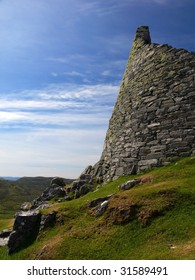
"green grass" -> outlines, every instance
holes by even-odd
[[[162,167],[153,169],[146,173],[139,176],[144,183],[124,192],[118,190],[118,185],[136,176],[130,176],[122,177],[101,187],[96,191],[88,194],[78,199],[53,205],[50,209],[45,209],[44,212],[54,210],[58,210],[56,226],[43,232],[32,245],[11,256],[8,256],[6,247],[0,247],[0,259],[122,259],[195,259],[195,224],[194,220],[195,214],[195,157],[183,159],[175,163]],[[109,203],[108,208],[101,218],[92,215],[87,206],[89,202],[96,198],[105,196],[110,194],[114,194]],[[116,221],[120,220],[120,209],[127,209],[134,204],[136,211],[132,216],[131,220],[127,223],[117,225]]]

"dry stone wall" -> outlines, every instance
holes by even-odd
[[[169,162],[177,158],[188,156],[193,154],[195,150],[195,53],[187,51],[183,49],[177,49],[170,46],[151,43],[150,33],[147,26],[138,27],[132,47],[118,96],[109,125],[102,154],[99,162],[94,166],[90,168],[90,173],[101,182],[114,179],[119,176],[141,172],[153,166],[158,166]]]

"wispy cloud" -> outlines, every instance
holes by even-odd
[[[19,93],[10,95],[9,98],[7,96],[0,98],[0,122],[19,121],[23,121],[30,122],[35,124],[39,123],[58,124],[63,124],[75,122],[80,123],[80,122],[87,123],[91,122],[101,124],[101,116],[105,117],[105,111],[110,112],[116,97],[118,90],[118,86],[110,85],[103,85],[88,85],[77,87],[68,85],[60,86],[54,85],[42,90],[32,91],[32,90]]]
[[[81,86],[68,84],[64,85],[56,85],[54,84],[40,90],[28,90],[21,92],[13,93],[10,95],[4,94],[0,99],[0,124],[1,128],[0,132],[1,154],[1,160],[3,164],[1,167],[1,174],[5,175],[33,175],[36,171],[36,175],[54,176],[77,177],[87,165],[95,163],[99,159],[108,123],[111,113],[118,91],[119,87],[114,85],[106,85],[102,84]],[[5,170],[9,170],[9,174]]]
[[[74,63],[76,62],[80,63],[80,61],[84,61],[85,63],[90,61],[90,62],[94,61],[94,57],[88,54],[87,55],[76,53],[72,54],[67,54],[66,56],[62,57],[50,57],[46,58],[46,60],[58,63],[68,64],[74,62]]]
[[[125,0],[121,1],[115,0],[106,0],[103,5],[102,2],[94,1],[83,1],[82,3],[78,2],[77,3],[76,8],[78,12],[82,15],[83,14],[94,14],[97,16],[105,16],[119,12],[125,8],[131,7],[134,6],[142,6],[146,4],[156,4],[158,5],[171,4],[173,1],[176,2],[179,0],[139,0],[140,1],[134,0]]]
[[[106,76],[110,76],[111,75],[111,71],[109,70],[104,70],[101,74],[101,75]]]
[[[81,77],[85,77],[85,74],[83,74],[79,72],[75,71],[70,71],[72,72],[65,72],[62,74],[66,75],[71,76],[75,77],[73,76]]]

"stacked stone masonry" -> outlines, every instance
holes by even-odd
[[[92,169],[91,174],[101,182],[111,180],[123,175],[139,173],[153,166],[159,166],[178,158],[192,155],[195,150],[195,53],[187,51],[183,49],[177,49],[170,46],[151,43],[150,35],[148,27],[144,26],[138,28],[136,34],[123,78],[118,97],[110,120],[103,151],[100,160]]]

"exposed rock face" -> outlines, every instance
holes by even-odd
[[[53,211],[50,213],[43,215],[38,211],[40,210],[32,210],[28,211],[21,211],[16,214],[13,229],[12,231],[6,231],[2,232],[0,237],[0,241],[4,241],[2,239],[6,237],[8,237],[6,241],[8,241],[3,245],[7,244],[8,246],[8,253],[11,254],[16,252],[22,248],[27,246],[31,244],[37,237],[39,233],[40,232],[49,227],[51,227],[55,225],[56,221],[56,216],[57,212]]]
[[[49,227],[51,227],[55,225],[56,221],[56,216],[57,212],[55,211],[50,212],[52,213],[46,214],[41,216],[41,219],[39,231],[41,231]]]
[[[139,173],[153,166],[159,166],[181,157],[189,156],[195,152],[195,53],[181,49],[177,49],[167,45],[152,44],[148,27],[143,26],[138,28],[135,37],[118,96],[109,125],[100,161],[91,168],[90,174],[100,182],[112,180],[119,176]]]
[[[89,210],[90,214],[90,215],[98,217],[99,216],[103,215],[106,210],[108,206],[110,198],[114,195],[111,194],[111,195],[104,197],[96,199],[90,202],[88,205],[89,208],[93,208],[92,209],[90,212]]]
[[[8,253],[11,254],[15,252],[21,248],[23,246],[25,246],[32,242],[33,239],[36,238],[39,228],[41,218],[41,214],[37,211],[28,211],[26,212],[22,211],[18,213],[17,212],[15,219],[13,230],[9,238],[8,245],[8,249],[9,247]]]
[[[47,188],[41,195],[41,196],[36,199],[32,202],[32,204],[31,208],[34,209],[44,204],[44,202],[46,202],[54,198],[64,197],[66,196],[66,192],[64,188],[66,184],[65,183],[63,178],[58,177],[51,179],[50,187]],[[26,202],[22,207],[22,209],[26,209],[25,208],[27,204]]]
[[[63,188],[65,184],[64,179],[60,178],[55,178],[51,180],[50,187],[45,190],[42,195],[31,203],[27,202],[23,203],[21,207],[21,212],[16,213],[13,228],[13,230],[9,231],[4,231],[0,233],[0,246],[8,244],[8,253],[11,254],[16,252],[23,247],[27,246],[33,242],[36,238],[40,231],[52,226],[56,223],[56,216],[57,212],[53,211],[47,214],[41,214],[39,210],[42,208],[48,207],[47,201],[53,198],[53,197],[60,196],[64,197],[67,194]],[[8,238],[5,240],[3,239]]]
[[[86,194],[93,189],[93,178],[92,174],[88,174],[92,171],[92,166],[88,166],[85,170],[80,176],[77,180],[73,181],[73,182],[70,189],[74,194],[74,198],[78,198]]]
[[[53,185],[56,186],[54,185],[61,186],[62,187],[66,185],[63,178],[57,177],[56,177],[52,179],[50,185],[53,186]]]

